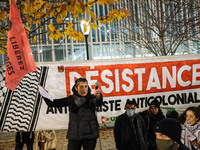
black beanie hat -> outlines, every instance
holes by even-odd
[[[165,119],[164,119],[158,122],[155,127],[155,132],[158,132],[163,134],[167,136],[178,143],[180,143],[181,137],[181,130],[182,132],[181,126],[178,122],[178,121],[172,118],[167,118]]]
[[[158,100],[153,100],[150,104],[149,106],[153,106],[152,105],[156,107],[156,108],[160,108],[160,102],[159,104]]]
[[[125,109],[128,104],[131,105],[135,105],[133,106],[137,107],[136,101],[135,100],[130,100],[128,98],[125,105]]]

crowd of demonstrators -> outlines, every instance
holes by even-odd
[[[148,148],[149,143],[148,142],[146,129],[145,124],[142,117],[139,115],[135,113],[136,108],[136,104],[135,101],[133,101],[127,100],[125,107],[126,112],[117,117],[114,127],[114,136],[116,147],[119,150],[147,150]]]
[[[192,150],[200,150],[200,109],[197,107],[189,107],[182,113],[179,120],[182,125],[182,129],[181,140],[186,146]]]
[[[96,146],[96,142],[98,137],[99,137],[99,127],[96,114],[96,107],[101,106],[103,103],[103,98],[101,92],[100,94],[100,89],[96,89],[94,90],[94,94],[91,94],[91,90],[89,86],[88,87],[88,82],[86,78],[80,77],[75,82],[75,84],[72,89],[73,93],[73,95],[59,99],[55,99],[52,101],[45,97],[43,97],[47,105],[53,107],[63,107],[68,106],[69,108],[69,122],[67,134],[68,142],[68,150],[81,150],[82,145],[83,146],[83,150],[94,150]]]
[[[149,105],[148,109],[138,114],[136,112],[137,103],[133,100],[127,100],[125,107],[125,112],[117,117],[114,126],[114,139],[117,150],[200,150],[200,105],[197,107],[189,107],[180,115],[176,110],[168,111],[165,118],[160,107],[158,100],[153,100]],[[72,90],[74,94],[67,97],[52,100],[41,94],[47,105],[53,107],[69,107],[69,122],[67,134],[68,142],[68,150],[81,150],[82,146],[84,150],[95,150],[97,139],[99,136],[99,126],[96,114],[96,107],[103,106],[103,96],[98,88],[94,90],[94,94],[92,94],[86,78],[81,77],[76,80]],[[56,141],[55,131],[43,131],[44,139],[39,138],[39,131],[37,136],[38,142],[40,150],[55,150],[57,141]],[[16,132],[16,145],[15,150],[22,150],[25,143],[28,150],[33,150],[34,136],[34,132]]]
[[[163,114],[161,109],[160,108],[160,102],[159,104],[158,100],[154,100],[150,103],[149,108],[149,109],[142,112],[139,114],[143,117],[147,131],[147,135],[149,143],[149,150],[157,150],[156,141],[156,137],[154,131],[155,126],[157,122],[165,118],[165,116]]]
[[[141,150],[145,149],[152,150],[200,150],[200,106],[196,107],[190,107],[185,110],[181,115],[175,110],[169,110],[166,114],[166,119],[161,110],[159,102],[156,100],[152,101],[149,106],[149,109],[142,112],[139,115],[135,113],[136,107],[136,102],[128,100],[125,106],[126,112],[117,117],[114,127],[114,134],[115,142],[117,150]]]

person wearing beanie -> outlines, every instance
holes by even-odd
[[[114,127],[114,137],[117,150],[148,150],[148,144],[147,134],[144,122],[142,117],[139,115],[135,113],[136,107],[136,102],[134,101],[127,100],[126,104],[125,105],[125,113],[124,113],[117,117]]]
[[[189,148],[182,144],[181,141],[181,130],[182,132],[181,126],[176,119],[172,118],[167,118],[158,122],[155,127],[156,141],[156,143],[158,150],[189,150]]]
[[[153,100],[149,105],[149,109],[142,112],[140,114],[143,118],[144,119],[147,131],[147,134],[150,145],[149,143],[149,150],[157,150],[156,142],[156,138],[154,130],[156,123],[161,120],[165,118],[165,116],[163,114],[161,109],[160,108],[160,102],[159,104],[158,100]]]

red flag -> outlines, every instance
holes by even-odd
[[[7,49],[6,68],[6,86],[10,89],[14,91],[17,86],[26,74],[37,70],[36,67],[32,53],[24,27],[24,26],[21,19],[19,11],[16,4],[15,0],[11,0],[10,13],[10,18],[9,16],[10,24],[10,28],[8,34],[7,45]]]

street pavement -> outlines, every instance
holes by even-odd
[[[96,150],[116,150],[114,141],[113,128],[109,128],[103,127],[101,128],[100,129],[100,139],[97,140]],[[11,132],[10,133],[6,133],[0,132],[0,150],[14,150],[15,146],[15,133]],[[56,150],[67,150],[67,149],[68,139],[67,141],[66,136],[67,130],[56,130],[57,142],[57,146]],[[36,150],[36,143],[34,143],[34,150]],[[26,146],[24,146],[23,150],[27,150]]]

